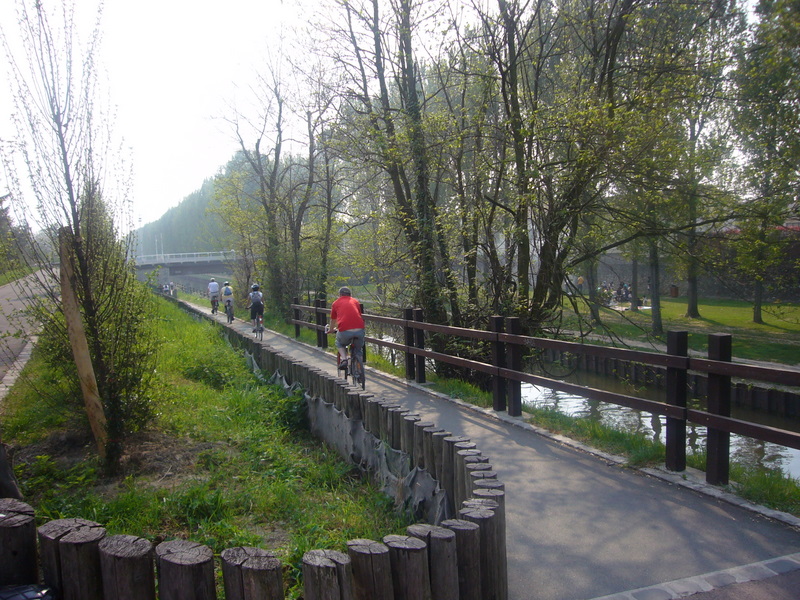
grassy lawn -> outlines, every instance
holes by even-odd
[[[707,352],[707,334],[731,334],[733,338],[733,354],[735,358],[794,364],[800,363],[800,305],[773,304],[765,306],[763,312],[764,325],[752,323],[752,306],[748,303],[731,300],[702,300],[699,305],[700,319],[685,318],[686,298],[661,298],[662,318],[665,331],[688,330],[690,349],[702,352]],[[623,339],[641,342],[655,341],[665,343],[666,335],[656,337],[649,333],[651,329],[651,317],[649,309],[635,312],[604,309],[601,314],[604,328]],[[566,326],[575,325],[574,320]],[[595,333],[602,333],[600,327]]]
[[[356,538],[380,539],[387,533],[401,533],[409,520],[395,512],[390,501],[353,467],[313,439],[305,428],[301,398],[263,384],[246,368],[244,357],[224,342],[213,325],[198,322],[168,302],[161,302],[158,318],[164,345],[158,369],[157,417],[152,429],[135,433],[127,441],[122,475],[105,478],[93,453],[82,410],[36,353],[6,401],[2,425],[3,441],[15,447],[16,470],[25,498],[36,510],[38,524],[54,518],[85,517],[105,525],[109,534],[124,533],[142,536],[156,542],[179,537],[209,545],[217,555],[228,546],[251,545],[273,550],[283,562],[288,598],[298,598],[303,591],[299,576],[302,556],[308,550],[322,547],[346,551],[345,541]]]

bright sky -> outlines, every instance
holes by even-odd
[[[108,72],[111,102],[117,107],[115,132],[131,149],[134,174],[134,226],[152,221],[197,189],[234,155],[237,145],[229,125],[220,118],[234,98],[237,85],[245,89],[253,80],[254,72],[265,59],[268,46],[277,44],[288,23],[298,16],[299,4],[296,0],[138,0],[134,1],[106,0],[102,30],[101,60]],[[0,86],[0,138],[8,139],[11,130],[6,118],[11,106],[6,86]],[[76,0],[76,19],[94,19],[98,0]],[[7,26],[15,21],[14,0],[0,0],[0,20]],[[0,196],[8,191],[4,173],[0,175]]]

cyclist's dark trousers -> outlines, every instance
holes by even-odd
[[[354,344],[356,353],[361,352],[364,344],[365,336],[365,329],[353,329],[349,330],[336,332],[335,344],[337,348],[346,348],[352,341]],[[361,357],[360,353],[356,355]]]
[[[264,311],[264,307],[263,303],[256,303],[251,305],[250,310],[250,316],[251,320],[255,319],[259,315],[263,315]]]

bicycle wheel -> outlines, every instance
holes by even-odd
[[[350,356],[350,361],[349,370],[354,385],[361,386],[362,389],[365,389],[365,375],[364,366],[361,357],[356,355],[356,353],[351,351]]]
[[[232,323],[234,319],[234,313],[232,305],[228,303],[226,303],[225,308],[227,319],[228,324]]]

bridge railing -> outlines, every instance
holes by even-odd
[[[201,263],[230,262],[234,261],[236,253],[233,249],[229,251],[208,252],[176,253],[169,254],[165,253],[138,256],[134,259],[137,265],[162,264]]]
[[[405,377],[425,384],[426,360],[433,360],[489,375],[492,381],[493,411],[507,411],[510,416],[522,416],[521,382],[528,383],[612,404],[649,412],[666,418],[666,468],[682,472],[686,467],[686,443],[688,422],[707,427],[706,481],[716,486],[729,483],[730,441],[731,433],[800,450],[800,433],[737,419],[731,417],[733,376],[751,382],[763,382],[800,389],[800,371],[732,362],[732,336],[727,334],[709,334],[708,358],[693,358],[688,355],[688,333],[684,331],[668,332],[667,353],[652,352],[608,347],[520,335],[520,319],[513,317],[493,316],[488,331],[425,323],[421,309],[405,309],[402,319],[364,313],[365,322],[394,326],[403,332],[403,343],[367,336],[367,343],[401,352],[405,357]],[[531,349],[548,350],[589,359],[611,359],[663,369],[666,375],[666,402],[602,390],[525,372],[522,367],[524,354]],[[490,363],[429,350],[425,338],[425,332],[455,337],[460,340],[481,341],[490,345]],[[317,331],[317,346],[327,347],[327,336],[323,333],[330,311],[322,300],[314,306],[301,305],[296,298],[293,305],[295,332],[298,337],[302,326]],[[707,378],[706,411],[688,406],[689,372],[702,374]]]

